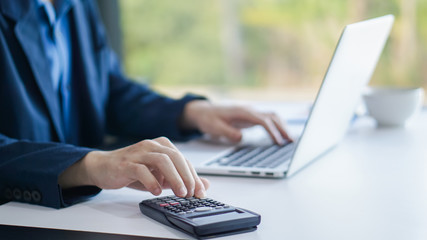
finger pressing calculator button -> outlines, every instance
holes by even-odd
[[[211,210],[213,208],[207,207],[199,207],[194,210],[197,212],[202,212]]]

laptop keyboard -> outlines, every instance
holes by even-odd
[[[221,166],[246,167],[273,168],[278,166],[286,161],[290,160],[295,149],[296,144],[293,142],[291,142],[281,146],[277,145],[265,146],[244,146],[236,148],[234,151],[211,162],[207,165],[216,164]]]

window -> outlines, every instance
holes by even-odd
[[[124,60],[126,72],[135,79],[146,78],[138,81],[147,81],[159,90],[177,96],[188,91],[203,93],[213,98],[220,97],[260,100],[312,100],[319,87],[343,27],[350,23],[391,13],[396,16],[396,22],[391,36],[370,85],[403,86],[427,86],[427,0],[387,0],[332,0],[326,1],[304,0],[192,0],[180,1],[120,0],[124,39]]]

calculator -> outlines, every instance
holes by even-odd
[[[260,223],[261,219],[260,215],[244,209],[231,206],[214,200],[209,198],[182,198],[175,196],[166,196],[142,201],[139,205],[141,212],[147,216],[157,221],[196,237],[200,238],[222,236],[251,231],[255,230]]]

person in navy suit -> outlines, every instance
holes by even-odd
[[[164,188],[171,188],[176,195],[181,197],[190,196],[203,197],[210,183],[206,179],[199,177],[191,165],[169,139],[186,140],[205,134],[224,136],[236,143],[243,137],[236,123],[263,125],[278,145],[289,138],[277,116],[270,113],[260,113],[244,107],[214,105],[204,98],[196,95],[187,95],[180,99],[172,99],[154,92],[147,86],[132,82],[122,73],[118,59],[108,45],[106,34],[93,0],[0,0],[0,202],[19,201],[56,208],[66,207],[95,195],[103,189],[114,189],[129,187],[148,191],[158,196]],[[109,151],[101,150],[106,134],[142,140],[128,146]]]

